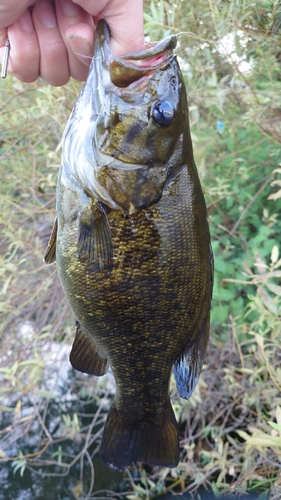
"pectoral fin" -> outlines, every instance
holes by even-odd
[[[75,338],[70,355],[70,362],[73,368],[83,373],[88,373],[86,374],[100,376],[105,374],[107,370],[107,359],[101,356],[98,351],[93,341],[88,334],[85,334],[81,329],[80,324],[76,322],[77,327],[76,330],[76,334]]]
[[[178,358],[174,366],[174,374],[178,391],[182,398],[189,399],[197,385],[201,371],[207,346],[209,335],[209,319],[205,318],[203,326],[198,333],[195,342],[190,347],[188,346],[184,349],[182,354]]]
[[[57,219],[56,217],[54,224],[47,247],[43,259],[46,265],[53,264],[56,260],[56,244],[57,234],[58,224]]]
[[[113,248],[111,235],[111,231],[105,208],[100,202],[96,204],[85,207],[80,217],[79,225],[78,248],[78,257],[80,261],[86,263],[89,269],[95,272],[100,272],[106,270],[111,270],[113,265]]]

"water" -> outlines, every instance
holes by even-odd
[[[74,500],[84,493],[85,497],[90,489],[93,495],[96,490],[107,489],[117,492],[125,491],[124,474],[109,469],[94,450],[97,449],[98,444],[95,440],[87,449],[86,453],[68,469],[55,462],[53,454],[57,452],[60,445],[64,462],[67,456],[69,462],[79,454],[85,443],[82,439],[64,439],[61,444],[53,443],[49,446],[47,451],[42,456],[42,461],[39,457],[34,462],[28,461],[29,465],[21,472],[20,468],[15,472],[11,462],[0,464],[0,500],[55,500]],[[61,414],[69,415],[80,414],[79,418],[81,430],[88,429],[98,408],[95,402],[68,401],[61,395],[60,401],[50,401],[48,409],[48,415],[45,421],[46,428],[52,428],[52,433],[55,437],[61,423]],[[41,448],[43,443],[39,443],[36,431],[41,432],[39,426],[35,425],[28,434],[16,439],[16,443],[11,443],[11,450],[5,450],[7,455],[15,456],[19,449],[25,455]],[[93,427],[93,433],[98,433],[103,424],[102,419],[97,420],[97,425]],[[3,429],[10,425],[10,421],[6,418],[0,423]],[[94,477],[92,468],[86,457],[90,457],[93,452]],[[27,408],[23,406],[23,414],[27,413]]]
[[[75,493],[79,494],[81,493],[79,477],[80,475],[78,467],[73,470],[71,474],[65,477],[44,476],[35,474],[29,470],[25,471],[22,478],[19,473],[14,474],[11,466],[5,465],[1,466],[0,477],[0,500],[77,500]],[[95,495],[95,491],[106,489],[107,490],[120,491],[121,487],[124,489],[123,474],[114,471],[108,470],[99,457],[94,460],[95,473],[96,475],[95,487],[92,493],[91,497]]]
[[[19,414],[4,412],[0,425],[0,447],[8,457],[14,457],[20,454],[27,455],[43,449],[49,438],[49,444],[41,456],[29,458],[25,466],[24,462],[0,462],[0,500],[72,500],[103,489],[108,489],[117,492],[128,489],[123,480],[124,474],[108,469],[98,454],[99,442],[104,421],[115,390],[112,373],[101,379],[90,378],[71,369],[68,359],[71,346],[52,342],[44,347],[41,352],[41,360],[46,356],[44,376],[40,384],[40,389],[31,394],[14,393],[0,403],[6,406],[15,406],[20,401]],[[33,336],[32,327],[27,331],[28,325],[24,325],[20,334]],[[51,397],[44,399],[44,394]],[[80,453],[80,459],[76,458]]]

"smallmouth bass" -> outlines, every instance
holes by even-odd
[[[107,418],[101,444],[101,455],[106,464],[120,471],[138,462],[175,468],[179,460],[179,445],[178,428],[169,397],[169,384],[173,368],[179,394],[184,398],[189,398],[197,384],[208,342],[212,279],[212,256],[205,203],[193,156],[189,127],[187,99],[183,78],[174,51],[177,39],[172,36],[137,53],[114,58],[109,46],[110,35],[105,20],[100,20],[97,26],[94,55],[87,80],[75,105],[64,133],[62,159],[57,188],[57,217],[44,258],[47,264],[56,261],[59,277],[68,301],[77,320],[76,337],[69,357],[74,369],[101,377],[111,365],[116,383],[116,395]]]

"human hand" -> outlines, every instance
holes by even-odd
[[[11,46],[8,70],[22,82],[33,82],[40,76],[47,82],[55,87],[66,84],[70,76],[82,82],[86,79],[93,51],[94,39],[94,26],[99,18],[104,18],[108,24],[111,32],[111,47],[115,55],[119,55],[143,49],[144,44],[142,0],[17,0],[0,0],[0,61],[3,60],[5,42],[8,36]]]

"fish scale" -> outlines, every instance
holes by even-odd
[[[179,459],[178,428],[169,398],[169,385],[173,368],[180,396],[189,398],[198,381],[209,337],[209,321],[212,286],[212,257],[205,202],[193,157],[184,84],[173,50],[176,41],[170,37],[140,53],[139,61],[153,59],[153,67],[137,65],[135,70],[130,56],[115,59],[109,48],[109,32],[104,20],[98,24],[95,52],[88,78],[75,106],[64,135],[62,160],[57,189],[57,219],[45,256],[46,263],[56,262],[63,289],[77,321],[76,335],[70,356],[71,365],[80,371],[100,376],[111,366],[116,384],[116,395],[108,415],[101,444],[101,456],[109,466],[122,470],[139,461],[155,465],[175,467]],[[114,83],[108,84],[109,72]],[[88,99],[92,89],[95,98]],[[89,112],[89,101],[93,109]]]

